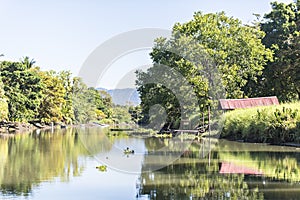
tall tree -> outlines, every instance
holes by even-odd
[[[99,120],[107,118],[110,118],[112,115],[112,99],[110,95],[107,92],[103,91],[99,91],[93,88],[88,88],[88,92],[87,90],[88,95],[85,97],[88,98],[88,101],[95,106],[96,118]]]
[[[42,122],[48,123],[51,122],[59,122],[63,121],[63,107],[66,103],[65,98],[66,94],[66,90],[65,89],[62,81],[57,73],[53,71],[43,72],[41,70],[40,74],[43,86],[43,88],[42,92],[43,96],[39,109],[38,119]]]
[[[62,106],[63,121],[68,124],[72,123],[72,122],[74,119],[73,100],[73,82],[72,75],[70,71],[63,71],[59,72],[58,76],[62,83],[65,90],[64,103]]]
[[[263,40],[263,43],[274,51],[274,62],[269,62],[265,68],[259,82],[258,87],[252,92],[259,96],[268,95],[273,95],[278,96],[279,99],[283,101],[289,101],[295,99],[300,99],[299,68],[299,42],[300,20],[300,2],[299,0],[294,3],[288,4],[275,2],[271,3],[272,7],[272,11],[264,16],[265,22],[261,23],[261,28],[266,34]]]
[[[73,80],[73,101],[74,119],[76,123],[86,123],[96,119],[97,118],[97,114],[96,109],[97,111],[97,105],[95,102],[95,94],[94,89],[88,89],[87,85],[83,83],[82,79],[77,77],[76,76]]]
[[[97,106],[98,110],[100,110],[105,114],[107,118],[110,118],[112,115],[112,107],[113,105],[112,98],[106,91],[102,90],[98,90],[99,96],[100,94],[101,101],[102,102],[97,104],[99,105]],[[100,102],[99,100],[98,103],[99,101]]]
[[[42,89],[41,78],[38,73],[38,69],[31,66],[29,69],[27,65],[21,62],[11,62],[3,61],[0,65],[0,75],[4,84],[5,95],[8,97],[9,119],[13,121],[26,121],[35,119],[37,117],[38,111],[42,97]]]
[[[33,67],[35,63],[36,63],[34,59],[29,60],[31,59],[27,56],[25,57],[21,60],[21,63],[25,65],[28,69]]]
[[[112,117],[112,98],[105,92],[99,92],[93,88],[88,88],[78,76],[73,78],[71,72],[67,71],[56,72],[52,71],[42,72],[39,67],[34,66],[35,61],[26,56],[18,62],[12,62],[6,61],[0,62],[0,120],[21,121],[19,122],[34,121],[39,121],[43,123],[58,122],[62,122],[67,124],[76,123],[85,123],[95,119],[99,120]]]
[[[178,31],[182,34],[190,35],[203,45],[205,49],[213,59],[221,73],[224,86],[226,90],[226,96],[230,98],[239,98],[245,96],[244,90],[247,82],[250,79],[256,79],[257,75],[262,73],[262,71],[268,60],[271,60],[272,54],[270,50],[265,48],[261,41],[264,36],[264,32],[248,26],[244,26],[240,20],[229,17],[226,16],[224,12],[213,14],[208,14],[204,15],[199,12],[194,15],[194,19],[184,24],[176,24],[173,30]]]
[[[203,14],[197,11],[191,21],[182,24],[178,23],[173,27],[173,32],[170,39],[162,38],[157,39],[152,51],[150,55],[155,65],[146,72],[137,72],[137,86],[141,96],[143,112],[145,115],[149,110],[149,106],[159,103],[165,108],[168,116],[172,122],[176,121],[172,116],[178,119],[178,116],[181,111],[178,105],[178,100],[170,90],[158,84],[145,84],[148,77],[156,73],[160,78],[169,79],[159,70],[163,64],[181,73],[192,87],[198,98],[200,108],[204,108],[209,102],[208,97],[222,92],[222,88],[216,88],[216,79],[220,78],[218,85],[223,85],[226,92],[226,97],[231,98],[239,98],[247,96],[246,89],[249,79],[255,80],[262,71],[267,62],[272,59],[272,52],[263,45],[261,41],[265,33],[256,28],[242,25],[240,20],[225,16],[224,12],[213,14]],[[172,82],[174,85],[179,84],[176,80]],[[183,92],[188,88],[181,88],[180,91]],[[195,105],[191,106],[196,109]]]

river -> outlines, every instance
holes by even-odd
[[[300,192],[300,149],[289,147],[273,146],[261,144],[251,144],[212,139],[194,140],[186,140],[179,137],[171,139],[166,138],[138,137],[129,136],[125,133],[113,132],[100,128],[80,128],[59,130],[37,131],[27,134],[18,134],[13,137],[0,138],[0,199],[24,199],[28,200],[53,199],[57,200],[64,199],[99,199],[103,200],[118,199],[122,200],[143,199],[177,199],[182,200],[189,199],[298,199]],[[123,153],[127,147],[135,153]],[[98,166],[107,167],[103,170],[95,169]]]

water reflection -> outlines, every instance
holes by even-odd
[[[90,199],[123,199],[126,195],[126,199],[297,199],[300,193],[300,149],[293,148],[253,144],[245,144],[220,140],[206,139],[195,141],[161,139],[153,138],[138,138],[130,137],[123,133],[111,133],[95,128],[79,128],[40,133],[22,134],[9,138],[0,138],[0,197],[19,197],[26,196],[30,199],[36,199],[32,193],[36,190],[36,186],[40,186],[42,191],[36,198],[65,199],[65,196],[61,197],[52,188],[59,188],[65,192],[69,191],[68,195],[72,195],[72,199],[81,198],[81,194]],[[99,164],[106,164],[108,168],[107,172],[99,172],[95,167]],[[123,150],[128,147],[135,150],[135,154],[125,155]],[[54,181],[52,186],[42,183]],[[76,183],[72,177],[80,177]],[[129,174],[134,171],[135,175]]]
[[[205,152],[205,142],[194,142],[178,160],[171,165],[157,171],[149,173],[143,173],[140,178],[140,182],[139,193],[143,195],[148,194],[150,199],[297,199],[300,193],[300,178],[299,174],[300,164],[300,158],[299,151],[295,148],[262,145],[256,144],[245,144],[220,140],[208,155]],[[152,148],[155,146],[154,141],[149,141],[145,143]],[[144,162],[145,167],[148,169],[152,162]],[[277,190],[281,188],[285,188],[285,190]],[[159,141],[157,146],[161,145]],[[144,160],[147,161],[147,155]],[[277,186],[274,187],[275,182]]]
[[[30,195],[33,186],[47,180],[53,180],[54,178],[58,178],[63,182],[68,181],[71,176],[80,176],[84,168],[84,163],[79,163],[78,156],[87,156],[90,154],[78,139],[78,132],[71,129],[67,129],[52,132],[46,131],[41,134],[37,133],[25,134],[19,134],[12,137],[0,139],[0,184],[2,194],[19,195]],[[91,146],[94,142],[101,141],[101,138],[94,138],[92,137],[88,139]],[[102,148],[108,149],[111,147],[103,145]],[[98,137],[101,137],[102,135],[98,133]]]

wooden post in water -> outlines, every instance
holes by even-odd
[[[55,123],[51,122],[51,133],[55,132],[54,131],[54,124]]]
[[[208,151],[209,156],[208,154],[209,160],[209,168],[210,166],[210,161],[211,157],[210,159],[211,155],[211,137],[210,139],[211,135],[211,129],[210,122],[211,124],[210,120],[211,116],[210,115],[210,103],[208,106],[208,124],[209,138],[209,153]]]
[[[206,127],[205,126],[205,123],[204,112],[202,112],[202,128]]]
[[[208,124],[209,138],[211,136],[211,132],[210,119],[211,118],[210,113],[210,105],[208,105]]]

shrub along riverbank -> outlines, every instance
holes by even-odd
[[[224,117],[224,124],[222,132],[221,137],[232,140],[240,140],[248,142],[259,142],[276,144],[291,143],[300,143],[300,101],[295,103],[288,103],[276,106],[270,106],[236,110],[232,111],[226,113]]]

